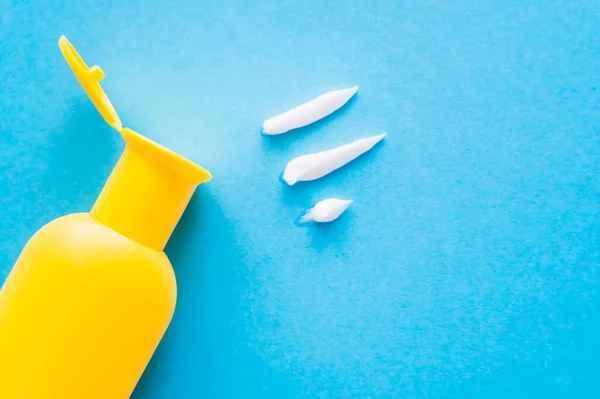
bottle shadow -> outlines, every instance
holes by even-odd
[[[193,197],[165,250],[171,261],[177,278],[178,290],[177,304],[173,320],[131,398],[222,397],[247,397],[257,384],[252,382],[261,374],[268,373],[264,360],[248,349],[251,308],[246,298],[249,291],[249,272],[242,260],[243,255],[232,225],[225,216],[218,201],[210,192],[208,187],[200,186]]]
[[[248,349],[248,337],[250,306],[243,298],[248,295],[248,271],[232,224],[225,216],[217,199],[207,187],[201,186],[193,197],[165,250],[173,265],[178,283],[178,302],[172,322],[131,398],[169,398],[197,396],[232,397],[260,396],[260,385],[251,383],[266,374],[273,375],[263,359]],[[45,194],[38,199],[38,207],[43,210],[44,222],[71,212],[89,211],[125,147],[118,133],[106,124],[94,106],[86,100],[73,106],[63,129],[55,132],[45,153],[39,155],[47,159],[46,169],[40,173],[40,191]],[[232,367],[233,358],[238,363]],[[228,381],[239,381],[229,385]]]

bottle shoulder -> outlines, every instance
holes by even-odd
[[[120,287],[119,291],[128,292],[134,291],[140,296],[163,296],[168,299],[170,309],[174,308],[176,293],[176,283],[174,271],[166,255],[146,247],[120,234],[98,222],[88,214],[73,214],[56,219],[42,227],[31,239],[25,247],[18,261],[20,273],[33,273],[40,276],[45,275],[64,279],[91,287],[110,286],[113,291]]]
[[[76,263],[87,264],[118,262],[151,263],[171,269],[171,265],[164,252],[155,251],[128,238],[98,222],[87,213],[78,213],[61,217],[50,222],[41,228],[31,239],[25,249],[35,247],[37,251],[41,251],[51,258],[55,256],[67,257]]]
[[[128,238],[104,225],[94,219],[87,213],[77,213],[58,218],[50,222],[41,228],[32,238],[32,240],[42,240],[51,242],[56,245],[61,246],[77,247],[92,250],[95,248],[105,250],[109,248],[124,252],[135,252],[142,256],[146,256],[152,258],[168,260],[163,252],[153,250]]]

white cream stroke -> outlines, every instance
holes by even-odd
[[[347,164],[372,148],[386,136],[386,132],[379,135],[360,139],[355,141],[329,150],[297,157],[289,162],[286,167],[283,174],[283,178],[288,185],[293,185],[300,181],[309,181],[318,179]]]
[[[347,208],[353,201],[351,200],[345,200],[333,198],[329,198],[318,202],[315,206],[309,209],[300,219],[300,223],[314,222],[325,223],[336,220]]]
[[[284,133],[294,129],[309,125],[329,115],[339,109],[349,101],[356,93],[359,87],[354,87],[332,91],[325,93],[314,99],[296,107],[286,112],[271,118],[264,121],[263,126],[263,133],[269,135],[275,135]]]

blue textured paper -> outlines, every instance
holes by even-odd
[[[379,1],[153,1],[24,1],[2,0],[0,18],[0,258],[0,281],[4,280],[25,242],[43,224],[63,214],[89,210],[122,150],[121,138],[105,124],[69,70],[57,47],[58,36],[65,33],[89,64],[100,64],[107,75],[103,84],[125,125],[200,163],[216,177],[199,189],[167,248],[178,278],[179,298],[174,320],[133,396],[137,399],[230,398],[600,398],[599,292],[600,230],[600,148],[598,83],[600,78],[600,4],[597,0]],[[287,161],[301,154],[322,150],[388,130],[387,141],[351,165],[319,181],[286,188],[278,179]],[[326,91],[361,84],[360,93],[342,111],[310,127],[277,138],[259,135],[262,121]],[[306,208],[329,196],[356,200],[335,224],[299,229],[293,222]]]

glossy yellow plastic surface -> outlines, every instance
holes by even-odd
[[[46,398],[50,399],[111,398],[129,398],[147,363],[171,320],[176,300],[176,284],[172,268],[166,256],[134,242],[96,221],[89,214],[75,214],[53,221],[40,230],[26,246],[0,294],[0,397],[15,399]]]
[[[38,231],[27,244],[0,292],[0,399],[124,399],[130,396],[172,318],[176,300],[176,284],[173,271],[163,249],[189,201],[197,185],[212,178],[207,171],[161,146],[128,129],[119,129],[126,142],[126,148],[90,214],[76,214],[63,217],[51,222]],[[69,44],[65,58],[77,54]],[[71,65],[87,67],[82,61]],[[97,93],[98,86],[85,91]],[[110,104],[107,99],[100,104]]]

